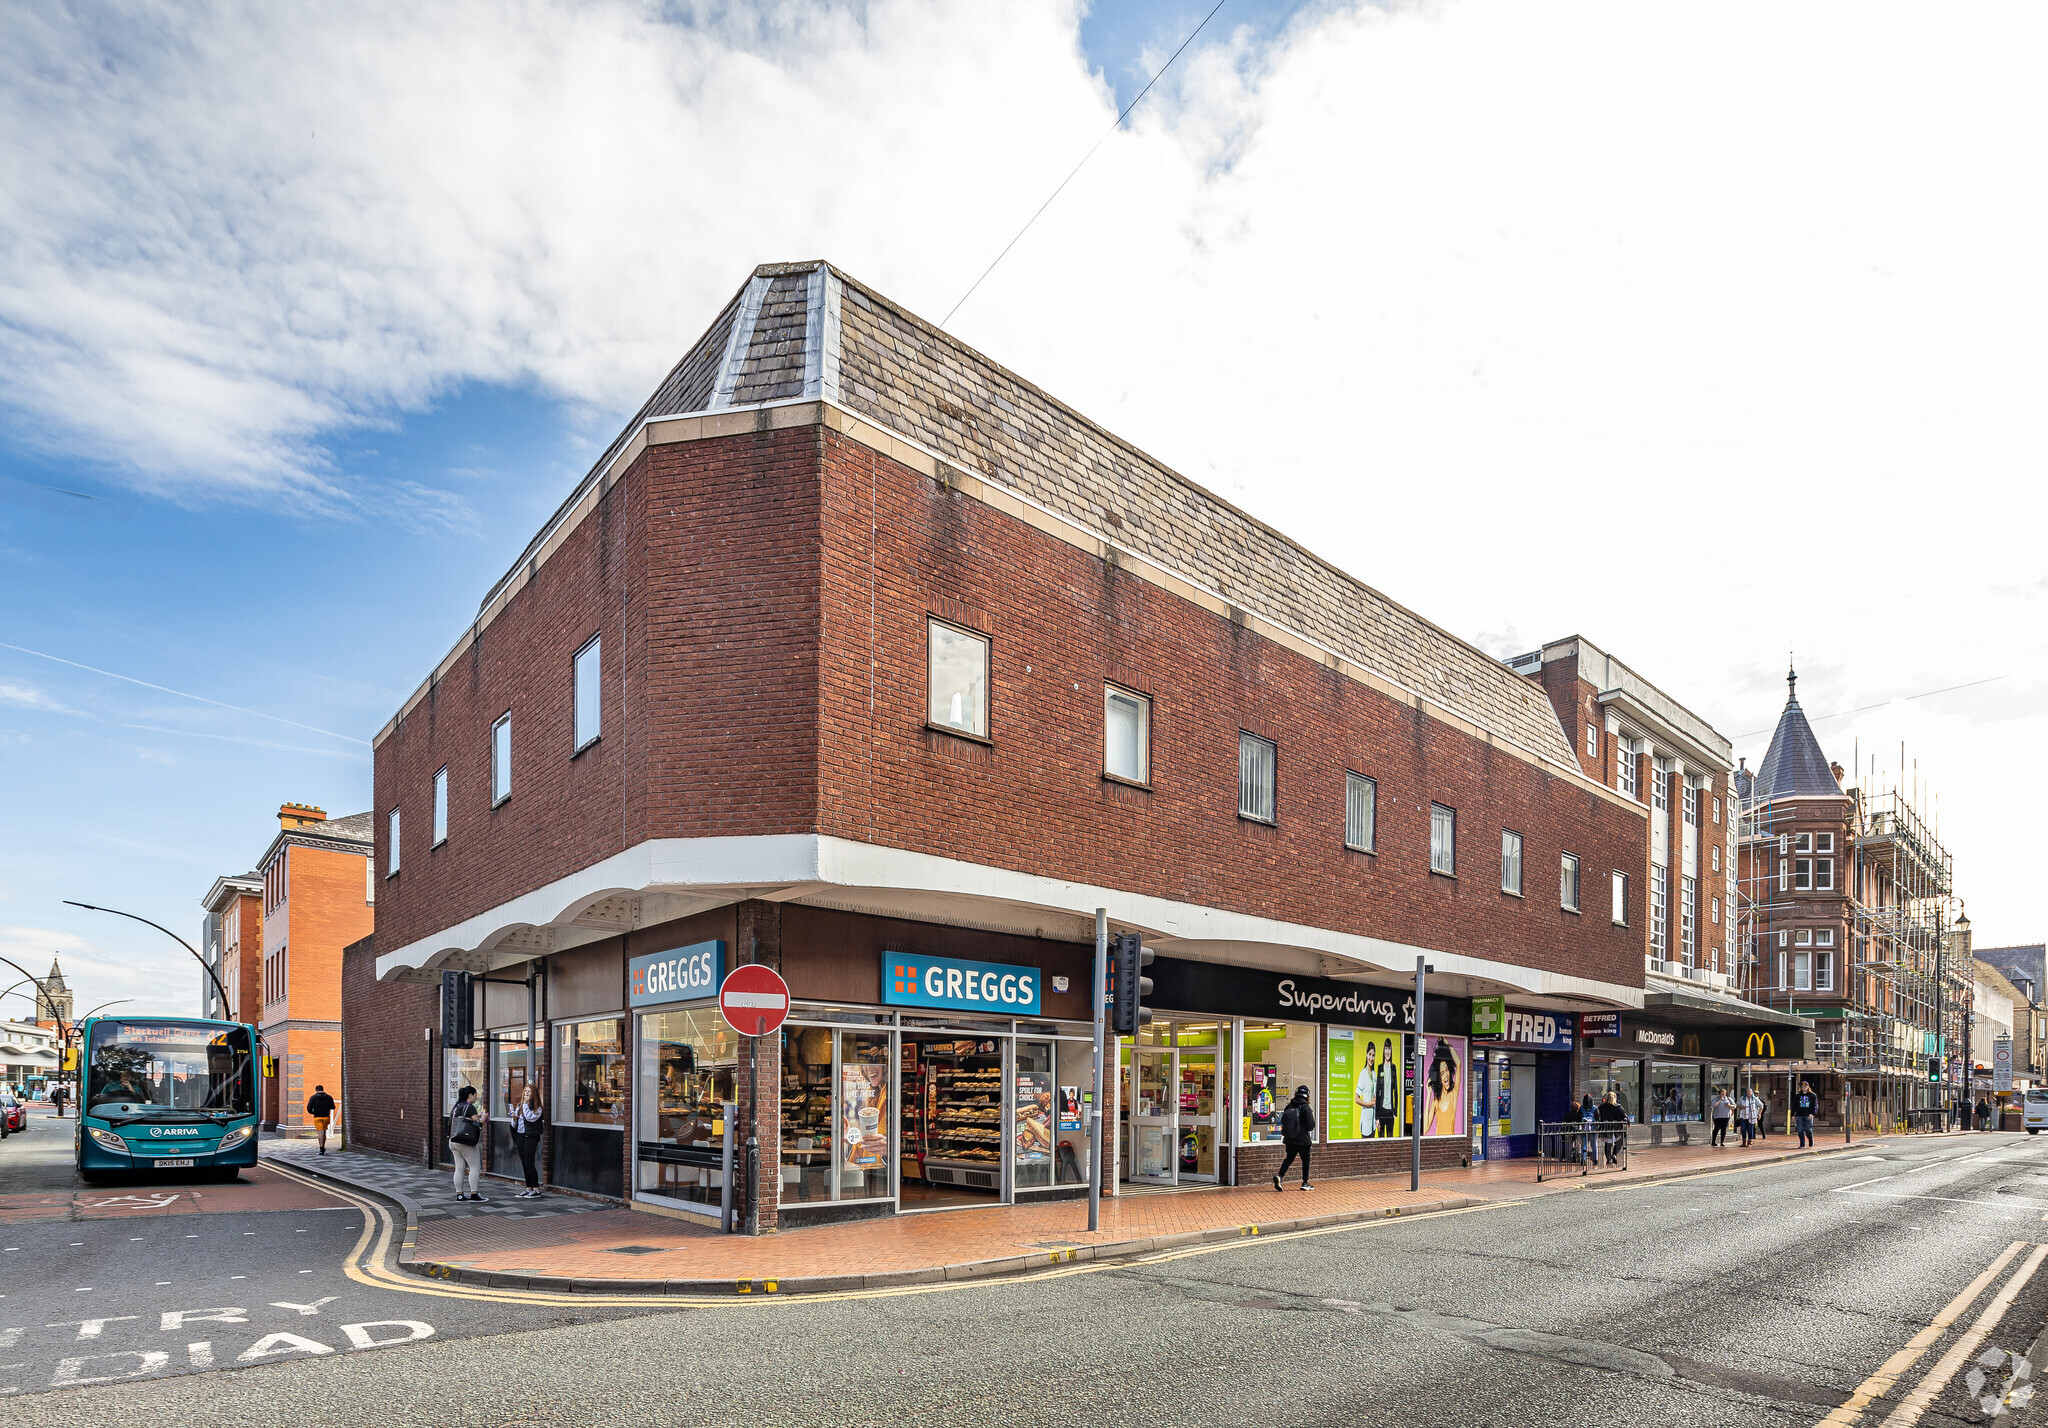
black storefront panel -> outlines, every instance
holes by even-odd
[[[615,1198],[623,1198],[622,1134],[620,1130],[571,1124],[553,1127],[549,1182],[565,1188]],[[517,1165],[516,1151],[512,1161]]]
[[[1147,971],[1155,986],[1147,1006],[1162,1010],[1279,1021],[1311,1022],[1397,1031],[1415,1031],[1413,986],[1370,986],[1324,978],[1159,956]],[[1425,1003],[1423,1032],[1463,1036],[1468,1033],[1471,1013],[1469,999],[1428,997]]]

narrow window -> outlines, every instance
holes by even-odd
[[[1803,858],[1793,860],[1793,890],[1812,890],[1812,860]]]
[[[1599,753],[1599,731],[1596,725],[1589,723],[1586,727],[1586,752],[1589,757],[1597,758]]]
[[[1789,891],[1792,868],[1791,859],[1781,857],[1778,862],[1778,890],[1783,891]]]
[[[1712,869],[1717,872],[1720,870],[1721,860],[1720,846],[1717,844],[1712,847],[1711,854]]]
[[[1710,900],[1711,904],[1711,920],[1717,926],[1720,922],[1721,903],[1717,896]]]
[[[1104,686],[1105,727],[1105,772],[1116,778],[1139,784],[1149,783],[1149,699],[1114,686]]]
[[[1681,929],[1681,962],[1687,968],[1692,968],[1696,962],[1697,941],[1696,936],[1696,880],[1690,877],[1682,877],[1680,917]]]
[[[1430,871],[1455,877],[1455,810],[1433,802],[1430,807],[1431,820]]]
[[[1722,807],[1722,799],[1717,796],[1712,799],[1712,820],[1717,825],[1721,823]]]
[[[986,637],[928,618],[928,723],[938,728],[979,738],[988,738],[987,684],[990,644]]]
[[[401,871],[401,843],[400,838],[401,818],[399,809],[392,809],[388,816],[387,876],[395,876]]]
[[[573,752],[579,752],[599,738],[601,731],[601,637],[593,636],[573,657]]]
[[[1577,913],[1580,909],[1580,869],[1578,856],[1565,852],[1561,857],[1560,890],[1560,902],[1563,909]]]
[[[494,722],[491,732],[492,764],[492,806],[494,807],[508,799],[512,790],[510,713],[508,712]]]
[[[1503,829],[1501,839],[1501,890],[1519,897],[1522,893],[1522,872],[1523,838],[1519,833]]]
[[[1817,951],[1814,955],[1814,991],[1833,991],[1833,956],[1831,952]]]
[[[1798,991],[1811,991],[1811,952],[1795,951],[1791,954],[1792,974],[1792,989]]]
[[[1616,742],[1616,786],[1619,791],[1632,798],[1638,797],[1638,779],[1634,739],[1618,735]]]
[[[1240,816],[1267,823],[1275,822],[1275,778],[1277,747],[1273,742],[1251,733],[1240,731]]]
[[[1371,853],[1375,851],[1376,823],[1376,782],[1368,777],[1347,771],[1346,783],[1345,844],[1354,850]]]
[[[1652,863],[1650,878],[1650,944],[1652,957],[1660,961],[1667,960],[1668,899],[1668,874],[1665,865]]]
[[[446,842],[448,834],[447,770],[444,765],[433,776],[432,837],[430,846],[437,847]]]
[[[1627,910],[1628,906],[1628,875],[1616,870],[1611,876],[1611,889],[1612,905],[1611,920],[1615,925],[1626,926],[1628,922]]]
[[[1834,861],[1831,857],[1814,860],[1814,891],[1832,891],[1834,886]]]
[[[1698,789],[1688,783],[1682,787],[1682,821],[1685,826],[1698,827]]]
[[[1666,773],[1653,762],[1648,773],[1651,786],[1651,804],[1654,810],[1661,812],[1667,810],[1668,802]]]

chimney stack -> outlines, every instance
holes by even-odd
[[[1831,772],[1838,783],[1838,785],[1845,776],[1846,771],[1843,766],[1836,762],[1832,762],[1830,765]]]
[[[328,816],[324,810],[310,805],[294,803],[284,803],[279,810],[278,815],[281,831],[291,831],[307,825],[324,822]]]

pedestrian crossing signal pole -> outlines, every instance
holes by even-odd
[[[1414,1078],[1411,1102],[1411,1192],[1419,1190],[1426,1062],[1426,1047],[1423,1035],[1426,973],[1433,969],[1426,964],[1424,958],[1417,956],[1415,994],[1415,1033]]]
[[[1106,909],[1098,908],[1095,914],[1095,951],[1093,977],[1093,1082],[1088,1110],[1089,1167],[1090,1171],[1088,1227],[1091,1232],[1098,1230],[1102,1173],[1102,1151],[1103,1139],[1101,1119],[1104,1096],[1104,1022],[1106,1013],[1108,946]]]

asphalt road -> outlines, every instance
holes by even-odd
[[[1903,1140],[1876,1154],[1726,1173],[1636,1189],[1590,1189],[1451,1214],[1204,1247],[1119,1266],[1077,1266],[1020,1279],[830,1299],[741,1300],[674,1311],[532,1304],[506,1292],[421,1284],[396,1289],[345,1273],[366,1217],[354,1208],[7,1227],[0,1325],[21,1326],[0,1362],[20,1363],[0,1423],[385,1425],[725,1424],[1098,1424],[1707,1425],[1816,1424],[1864,1389],[1876,1401],[1851,1421],[1892,1427],[1990,1422],[1978,1397],[1998,1394],[2048,1318],[2048,1141],[2007,1135]],[[190,1315],[222,1305],[246,1310],[246,1323]],[[87,1340],[80,1320],[126,1315]],[[212,1343],[211,1367],[190,1362],[198,1342]],[[135,1377],[87,1384],[112,1369]]]

